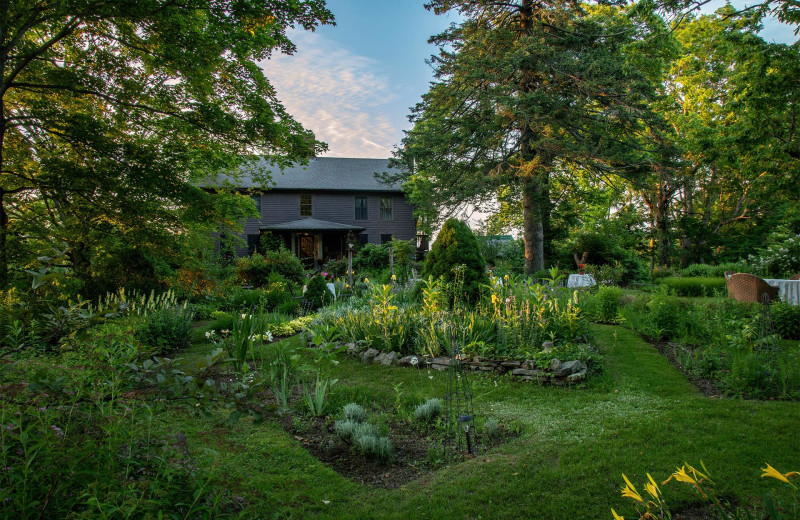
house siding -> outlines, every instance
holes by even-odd
[[[316,219],[364,227],[370,243],[380,244],[381,234],[391,234],[400,240],[410,240],[416,238],[416,226],[413,209],[400,192],[366,192],[352,191],[342,192],[312,191],[312,217]],[[260,195],[260,219],[248,219],[245,223],[243,237],[246,244],[246,235],[258,234],[262,227],[300,219],[300,194],[310,191],[294,191],[272,190]],[[355,196],[367,196],[368,220],[355,220]],[[380,197],[391,196],[393,208],[391,220],[381,220],[380,215]],[[237,248],[237,255],[247,255],[247,247]]]

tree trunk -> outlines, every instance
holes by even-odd
[[[544,269],[544,214],[547,210],[547,202],[545,198],[544,181],[538,177],[532,177],[523,180],[523,221],[525,253],[525,273],[529,274]]]
[[[0,188],[0,290],[3,290],[7,288],[9,283],[8,274],[8,249],[7,242],[9,218],[5,208],[4,199],[5,192]]]

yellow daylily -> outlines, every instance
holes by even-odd
[[[364,279],[364,283],[369,283],[369,278],[365,277]]]
[[[800,473],[795,471],[784,474],[781,473],[769,464],[767,464],[767,467],[761,470],[765,472],[760,477],[771,477],[786,483],[796,488],[788,479],[789,477],[793,476],[800,475]]]
[[[616,513],[614,509],[612,508],[611,510],[614,517],[614,520],[625,520],[624,517]]]
[[[665,484],[674,478],[676,480],[680,482],[685,482],[696,486],[697,482],[693,477],[689,476],[686,469],[688,465],[684,465],[676,470],[666,481],[662,482],[662,485]]]
[[[660,493],[660,489],[649,473],[647,475],[649,482],[645,484],[645,488],[649,495],[654,499],[658,499]]]
[[[628,479],[624,473],[622,476],[626,483],[626,487],[622,489],[621,493],[623,497],[628,497],[638,501],[642,503],[644,502],[641,496],[638,492],[633,484]]]
[[[391,276],[391,280],[394,281],[398,278],[395,277],[397,276],[393,274]]]

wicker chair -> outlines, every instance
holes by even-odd
[[[800,280],[800,273],[798,273],[788,279],[792,280]]]
[[[761,278],[752,274],[742,273],[736,273],[726,277],[726,283],[729,295],[737,301],[746,302],[760,303],[764,294],[768,296],[770,302],[778,298],[779,289],[768,284]]]

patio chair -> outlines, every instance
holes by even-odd
[[[731,275],[736,274],[734,271],[725,271],[724,274],[725,279],[727,280]]]
[[[760,303],[764,294],[766,294],[770,302],[778,298],[779,289],[768,284],[761,278],[752,274],[742,273],[735,273],[726,277],[726,284],[730,296],[736,300],[742,302],[747,302]]]
[[[792,280],[800,280],[800,273],[798,273],[788,279]]]

